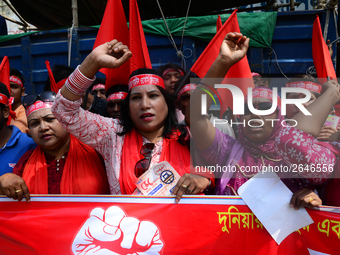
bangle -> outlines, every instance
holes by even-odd
[[[91,85],[94,81],[95,80],[95,76],[91,79],[88,78],[81,73],[78,66],[75,70],[67,79],[65,83],[66,88],[72,93],[76,95],[82,95]]]

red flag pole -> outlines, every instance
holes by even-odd
[[[130,0],[129,3],[129,48],[133,54],[130,61],[130,68],[131,72],[139,68],[152,68],[148,50],[143,29],[137,2],[136,0]]]

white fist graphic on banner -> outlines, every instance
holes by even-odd
[[[160,232],[157,226],[153,223],[149,221],[140,221],[136,218],[127,216],[121,208],[117,206],[111,206],[105,211],[99,207],[92,210],[89,217],[80,230],[73,241],[72,248],[73,254],[78,255],[89,255],[93,254],[100,255],[136,254],[140,255],[159,254],[163,247],[163,242],[160,236]]]

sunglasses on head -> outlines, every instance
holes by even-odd
[[[24,107],[26,108],[34,103],[39,100],[40,100],[44,102],[54,102],[56,95],[56,93],[52,91],[45,91],[38,95],[36,94],[30,94],[23,97],[22,102]]]
[[[138,179],[149,167],[151,162],[151,158],[152,152],[155,146],[155,144],[153,143],[147,143],[143,145],[140,151],[140,153],[145,157],[136,163],[134,171],[135,171],[135,175]]]
[[[254,106],[255,109],[262,110],[269,110],[272,106],[272,102],[262,102],[264,103],[259,103],[259,104]],[[244,115],[248,115],[252,113],[251,112],[249,108],[248,109],[248,105],[249,104],[245,103],[244,108]]]

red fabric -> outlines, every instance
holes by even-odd
[[[315,66],[317,74],[320,84],[322,84],[327,81],[327,76],[331,79],[336,79],[336,75],[329,51],[322,34],[320,22],[318,15],[315,20],[313,25],[312,44],[312,49],[314,66]]]
[[[121,0],[109,0],[107,3],[104,15],[94,45],[93,49],[100,45],[110,41],[116,39],[126,45],[128,45],[129,41],[129,33],[126,19],[124,11]],[[127,84],[130,73],[130,68],[128,63],[125,63],[117,69],[112,69],[102,68],[100,71],[106,75],[106,91],[110,87],[115,84]]]
[[[40,196],[31,198],[31,202],[13,202],[12,199],[2,198],[0,204],[1,208],[0,221],[0,255],[10,255],[79,254],[151,254],[174,255],[204,254],[223,255],[227,254],[272,255],[281,255],[340,254],[339,237],[339,223],[340,219],[339,208],[320,208],[320,210],[306,210],[315,223],[290,234],[279,246],[256,217],[239,197],[210,197],[198,196],[182,198],[180,204],[175,204],[174,199],[157,197],[149,197],[145,199],[134,197],[117,197],[113,196],[101,198],[95,197],[50,197]],[[161,250],[152,245],[156,239],[161,240],[163,245]],[[123,239],[130,241],[130,246],[124,245]],[[309,252],[308,248],[320,253]],[[272,219],[274,224],[280,220]],[[80,201],[74,203],[75,198]]]
[[[204,51],[200,56],[191,69],[191,71],[196,73],[200,78],[204,77],[212,64],[215,60],[219,54],[221,45],[226,35],[230,32],[240,32],[239,26],[236,13],[237,10],[235,10],[214,37]],[[238,86],[242,90],[244,95],[247,95],[247,88],[250,87],[254,88],[251,72],[248,61],[246,55],[244,58],[230,68],[225,78],[228,78],[223,81],[224,84],[232,84]],[[226,89],[219,89],[218,91],[223,101],[220,107],[220,114],[222,118],[223,113],[227,110],[228,106],[232,109],[233,104],[233,100],[232,95],[230,91]],[[233,78],[240,78],[238,79],[231,79]]]
[[[6,85],[7,88],[10,94],[11,94],[10,85],[10,68],[9,61],[7,56],[4,56],[4,57],[0,65],[0,82],[1,82]],[[7,121],[7,125],[10,125],[11,119],[11,118],[15,119],[16,117],[16,115],[14,111],[12,111],[12,109],[11,105],[9,105],[10,109],[10,116],[9,116]]]
[[[337,79],[335,70],[331,58],[328,48],[323,37],[320,22],[318,15],[315,20],[313,25],[312,44],[313,61],[317,74],[318,79],[320,84],[326,82],[328,77],[335,80]],[[340,117],[340,105],[335,105],[335,114]]]
[[[216,22],[216,32],[217,32],[221,29],[222,25],[222,23],[220,15],[219,14]]]
[[[55,81],[50,65],[50,63],[47,59],[45,62],[47,69],[50,82],[50,84],[51,90],[55,92],[56,93],[58,93],[59,88],[58,87]]]
[[[136,0],[130,0],[129,3],[129,48],[133,54],[130,61],[130,70],[131,72],[137,69],[142,68],[147,68],[152,69],[152,67],[146,42],[144,33],[139,12],[138,5]]]
[[[60,158],[59,163],[59,167],[58,165],[59,170],[57,172],[57,160],[55,160],[54,156],[45,153],[48,175],[48,194],[61,194],[60,189],[60,185],[63,171],[67,157],[67,153],[64,154],[65,158]],[[22,177],[23,172],[27,162],[31,156],[34,151],[34,149],[27,151],[19,160],[13,170],[13,173],[18,175]]]
[[[331,176],[325,190],[325,194],[322,200],[324,201],[322,201],[324,205],[335,206],[340,206],[340,195],[339,197],[340,191],[340,168],[339,159],[335,166],[334,171],[334,172]],[[323,146],[327,148],[332,152],[339,158],[340,158],[340,149],[326,142],[318,142],[318,144]]]
[[[109,194],[109,189],[105,171],[101,161],[96,152],[93,148],[81,142],[71,135],[70,136],[70,146],[61,181],[60,188],[61,194]],[[47,164],[44,151],[39,145],[34,151],[26,164],[22,177],[25,181],[27,186],[32,194],[48,194],[48,177]]]
[[[120,183],[121,193],[124,194],[131,194],[135,191],[136,187],[135,182],[137,179],[134,173],[135,164],[144,157],[140,152],[140,150],[143,145],[142,135],[134,129],[132,131],[125,135],[124,143],[122,153],[122,157],[120,175],[119,179]],[[162,152],[159,162],[165,161],[169,162],[174,169],[182,176],[186,173],[190,173],[191,168],[190,161],[191,157],[190,152],[186,145],[183,145],[178,142],[178,136],[176,136],[176,132],[174,132],[174,138],[163,138]]]

